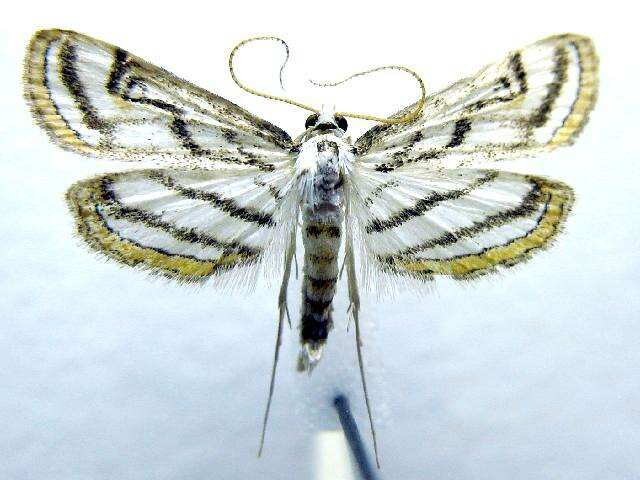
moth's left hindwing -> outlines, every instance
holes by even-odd
[[[434,276],[443,275],[462,280],[475,278],[525,261],[534,253],[549,246],[562,228],[573,202],[573,189],[562,183],[541,177],[490,170],[468,169],[445,170],[426,173],[419,177],[396,172],[388,174],[359,169],[353,178],[350,187],[350,211],[355,214],[356,235],[360,240],[369,267],[377,267],[372,271],[364,272],[368,283],[375,282],[375,271],[380,269],[392,274],[430,281]]]
[[[202,168],[251,168],[266,171],[291,160],[290,152],[291,140],[287,133],[270,123],[256,117],[227,100],[180,79],[168,72],[120,48],[75,32],[59,30],[43,30],[34,35],[26,55],[24,77],[25,95],[37,122],[47,131],[54,142],[63,148],[92,156],[128,160],[157,159],[168,165],[183,165]]]
[[[78,182],[68,190],[67,199],[76,220],[79,234],[93,249],[119,262],[184,282],[199,282],[240,267],[254,267],[264,260],[265,251],[276,233],[278,226],[287,221],[287,214],[280,207],[289,178],[286,171],[260,173],[189,170],[155,169],[109,174]],[[245,271],[244,276],[236,275],[231,280],[225,279],[225,284],[250,284],[251,280]]]

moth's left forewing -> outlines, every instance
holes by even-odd
[[[429,168],[468,166],[479,160],[496,160],[534,154],[572,143],[584,127],[596,100],[598,85],[598,59],[592,41],[586,37],[568,34],[548,38],[508,54],[502,61],[490,65],[476,73],[427,98],[424,110],[420,117],[408,124],[376,126],[356,141],[361,162],[384,172],[420,166]],[[399,116],[413,107],[407,107]]]
[[[76,32],[61,30],[43,30],[35,34],[26,53],[24,77],[25,96],[35,118],[56,144],[68,150],[97,157],[134,161],[152,159],[161,161],[163,166],[178,165],[201,168],[272,169],[291,160],[291,141],[287,133],[219,96],[193,85],[121,48]]]
[[[377,276],[380,272],[407,279],[427,281],[441,275],[460,280],[468,280],[527,261],[535,252],[547,248],[562,229],[573,202],[573,190],[565,184],[542,177],[490,170],[468,169],[445,170],[418,175],[405,175],[398,172],[385,174],[361,168],[353,177],[353,188],[358,192],[350,196],[350,207],[355,215],[364,263],[364,283],[370,287],[379,287]]]

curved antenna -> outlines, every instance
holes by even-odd
[[[341,85],[354,78],[385,70],[399,70],[408,73],[414,77],[418,83],[421,91],[421,97],[415,105],[415,108],[407,114],[396,118],[386,118],[370,115],[345,112],[336,112],[336,115],[347,117],[374,121],[385,124],[395,124],[411,122],[419,116],[423,108],[426,101],[426,89],[423,81],[417,73],[409,68],[397,65],[389,65],[375,68],[353,74],[342,80],[334,82],[319,82],[308,80],[314,85],[324,87],[331,87]]]
[[[289,49],[287,43],[279,37],[271,36],[261,36],[246,39],[237,44],[232,50],[229,56],[228,63],[230,73],[233,80],[241,89],[251,94],[268,99],[285,103],[316,113],[319,113],[319,110],[307,105],[288,98],[273,95],[255,90],[245,85],[239,81],[235,73],[233,65],[234,58],[238,50],[249,43],[256,41],[274,41],[283,45],[286,53],[286,57],[280,69],[279,77],[281,87],[283,87],[282,76],[283,71],[288,61],[289,55]]]

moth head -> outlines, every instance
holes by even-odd
[[[346,118],[335,113],[334,109],[323,105],[322,110],[318,113],[314,113],[308,117],[305,123],[305,130],[311,129],[321,133],[330,132],[334,130],[341,130],[343,133],[347,131],[348,125]]]

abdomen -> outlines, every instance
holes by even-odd
[[[320,358],[332,324],[332,302],[335,294],[337,280],[339,272],[338,261],[338,254],[340,246],[341,225],[332,223],[304,222],[302,235],[304,248],[304,257],[300,335],[302,350],[299,358],[298,369],[302,371],[311,369]]]

